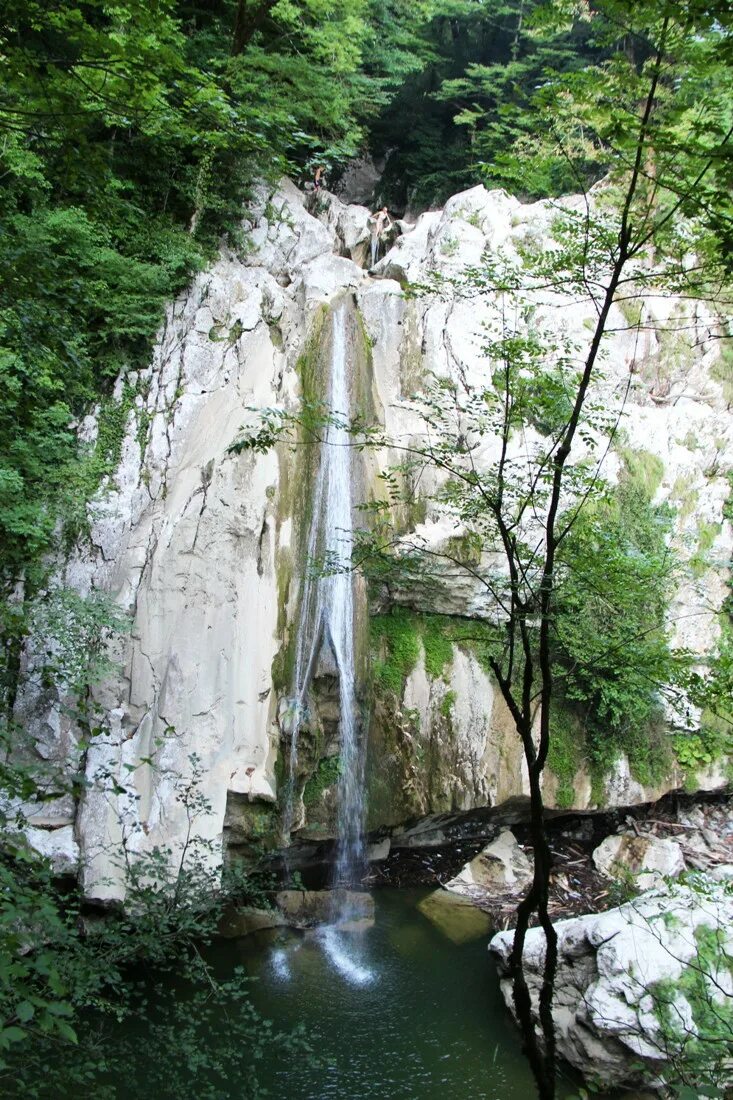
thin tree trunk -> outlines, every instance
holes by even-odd
[[[277,0],[265,0],[252,10],[247,0],[239,0],[235,22],[232,47],[232,56],[238,56],[244,51],[254,35],[263,25]]]

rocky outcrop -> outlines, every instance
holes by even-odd
[[[63,692],[52,692],[33,675],[34,646],[29,644],[17,711],[43,758],[86,778],[79,804],[65,798],[45,805],[37,828],[57,835],[66,859],[79,858],[87,895],[102,899],[121,896],[125,858],[162,848],[175,866],[188,836],[212,868],[220,864],[223,840],[234,848],[278,841],[285,767],[280,704],[287,697],[302,580],[312,472],[305,450],[283,446],[261,453],[235,447],[260,408],[295,410],[302,396],[319,398],[329,306],[342,294],[351,297],[359,343],[358,406],[383,424],[391,439],[410,443],[423,429],[409,400],[429,374],[480,383],[486,376],[482,334],[496,322],[497,301],[489,294],[468,300],[444,285],[440,294],[404,295],[404,286],[438,275],[452,276],[485,256],[544,247],[551,238],[553,211],[548,204],[523,205],[500,191],[472,188],[404,229],[371,278],[363,269],[368,211],[323,194],[306,199],[290,182],[262,189],[249,211],[242,252],[226,251],[168,311],[151,366],[120,381],[116,397],[127,421],[119,468],[88,508],[89,535],[59,570],[60,582],[82,593],[105,591],[131,619],[131,630],[114,644],[120,671],[95,689],[91,707],[98,730],[88,748]],[[628,444],[653,456],[661,471],[656,498],[678,506],[674,541],[686,554],[703,545],[694,583],[680,590],[673,610],[675,642],[702,658],[715,638],[733,537],[724,509],[733,454],[733,427],[714,368],[719,352],[712,319],[699,310],[674,328],[688,333],[672,347],[663,322],[684,312],[684,303],[649,304],[644,348],[640,348],[615,306],[600,399],[634,373],[625,422]],[[420,819],[516,803],[528,793],[521,749],[509,715],[476,646],[451,641],[440,660],[419,630],[414,658],[397,691],[384,693],[372,708],[368,767],[370,827],[419,838]],[[320,839],[333,834],[333,788],[338,772],[338,744],[328,743],[330,720],[323,710],[298,776],[300,824]],[[600,791],[581,767],[560,798],[558,779],[546,774],[547,804],[582,809],[649,801],[690,778],[676,767],[655,786],[640,785],[622,757]],[[385,612],[396,603],[436,613],[491,618],[491,600],[468,576],[442,586],[426,607],[416,592],[384,593],[373,610]],[[395,530],[415,533],[426,548],[441,550],[463,535],[428,502],[434,485],[427,471],[406,507],[394,511]],[[583,337],[593,309],[581,300],[569,304],[537,299],[535,316],[570,340]],[[724,784],[723,769],[707,764],[696,774],[699,787]],[[365,472],[364,499],[374,499],[380,492],[376,458]],[[200,798],[190,831],[185,798],[193,780]],[[81,429],[93,441],[100,417],[90,416]]]
[[[457,876],[445,883],[445,889],[467,897],[483,896],[484,892],[499,893],[506,891],[517,892],[523,891],[533,879],[532,862],[519,845],[511,830],[504,830],[475,857],[464,866]]]
[[[675,1076],[675,1064],[695,1054],[712,1065],[719,1058],[723,1075],[727,1047],[709,1021],[714,1012],[730,1036],[733,1025],[733,896],[727,888],[701,879],[695,883],[650,892],[618,908],[596,915],[580,917],[555,924],[559,939],[559,960],[553,1007],[559,1054],[581,1072],[607,1088],[663,1085],[665,1074]],[[526,975],[536,1010],[545,951],[544,933],[534,928],[527,935],[524,957]],[[489,947],[499,964],[505,1001],[512,1008],[511,982],[507,975],[513,936],[512,931],[496,934]],[[714,1040],[708,1050],[694,1052],[694,1038],[705,1033]]]
[[[593,862],[599,871],[611,878],[632,880],[638,889],[645,890],[661,884],[664,878],[679,876],[686,867],[681,846],[674,840],[630,833],[624,833],[606,838],[593,853]]]
[[[445,890],[435,890],[419,902],[418,909],[442,934],[455,943],[460,944],[481,938],[485,940],[492,926],[490,917],[472,904],[469,899]]]
[[[303,928],[331,922],[346,913],[349,922],[374,921],[374,901],[371,895],[363,892],[347,890],[331,890],[312,891],[291,889],[278,892],[276,899],[278,908],[290,926]]]
[[[633,831],[621,827],[616,834],[605,838],[593,853],[593,864],[602,874],[642,891],[661,884],[663,879],[678,877],[685,870],[702,871],[714,877],[720,871],[725,878],[725,869],[733,860],[733,820],[730,799],[698,804],[690,808],[680,807],[676,813],[661,820],[653,814],[650,820],[627,818],[627,825],[633,825]]]

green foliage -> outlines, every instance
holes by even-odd
[[[456,693],[451,690],[445,693],[440,705],[440,712],[443,718],[450,720],[452,715],[452,711],[456,700]]]
[[[725,740],[718,731],[712,731],[709,727],[702,729],[699,733],[689,734],[677,734],[674,739],[674,751],[678,764],[694,778],[699,770],[706,769],[720,757],[728,746]]]
[[[341,761],[339,756],[330,756],[321,759],[318,763],[316,770],[306,783],[303,793],[303,802],[306,807],[310,807],[319,803],[325,790],[337,784],[341,773]]]
[[[415,616],[400,609],[395,609],[391,614],[383,616],[374,616],[370,621],[372,647],[377,656],[372,665],[372,672],[375,684],[401,698],[406,679],[417,664],[420,654],[420,633],[416,627]]]
[[[712,378],[719,382],[723,390],[723,395],[728,405],[733,404],[733,348],[730,335],[726,329],[723,339],[721,340],[719,358],[710,368],[710,374]]]
[[[200,793],[200,762],[192,756],[189,778],[174,781],[175,795],[190,825],[180,852],[155,847],[140,856],[126,852],[122,862],[126,892],[125,906],[100,915],[86,909],[76,888],[60,887],[47,861],[33,853],[11,823],[5,821],[0,836],[0,1078],[5,1096],[46,1098],[73,1094],[85,1087],[110,1100],[134,1090],[144,1096],[154,1084],[156,1095],[172,1100],[193,1087],[198,1095],[220,1100],[230,1095],[233,1074],[244,1097],[260,1095],[251,1065],[265,1054],[308,1057],[309,1047],[300,1037],[274,1033],[253,1009],[243,971],[220,983],[200,950],[213,936],[225,907],[232,898],[259,901],[259,887],[244,874],[227,874],[221,889],[210,842],[196,839],[191,829],[211,809]],[[12,784],[3,773],[4,792],[23,786],[26,798],[39,799],[45,796],[24,764],[13,764],[18,776]],[[219,1026],[222,1016],[229,1020],[224,1030]]]
[[[702,924],[695,929],[696,954],[688,964],[683,966],[679,979],[658,982],[650,990],[655,1012],[660,1024],[664,1049],[675,1070],[675,1077],[686,1085],[695,1087],[697,1096],[723,1096],[729,1079],[729,1053],[733,1039],[733,999],[728,991],[733,973],[733,955],[726,949],[728,929],[724,927]],[[687,1008],[691,1013],[693,1028],[688,1025]],[[705,888],[698,882],[698,888],[704,899]]]
[[[658,777],[671,760],[658,731],[661,727],[659,689],[678,680],[679,668],[667,642],[666,617],[677,562],[666,544],[670,520],[669,511],[650,503],[660,470],[643,455],[632,456],[624,453],[625,471],[618,486],[585,507],[561,549],[562,576],[558,579],[555,624],[555,657],[560,667],[556,679],[568,704],[572,705],[581,722],[592,767],[603,775],[620,751],[627,753],[636,778],[647,784]]]
[[[654,236],[656,250],[674,245],[689,253],[690,234],[672,214],[701,219],[693,234],[714,265],[727,265],[725,252],[730,238],[730,115],[733,92],[730,63],[731,29],[725,6],[718,2],[689,6],[650,0],[642,6],[627,0],[602,0],[591,9],[553,1],[532,6],[522,30],[531,46],[517,58],[530,66],[541,58],[541,71],[527,85],[498,68],[468,71],[458,93],[469,95],[471,82],[478,93],[461,120],[478,132],[474,143],[481,152],[481,130],[500,137],[502,114],[504,145],[495,156],[492,145],[484,160],[486,174],[516,192],[556,195],[563,191],[585,190],[594,179],[605,176],[605,199],[614,205],[629,180],[641,131],[643,151],[656,168],[635,183],[636,208],[628,228],[642,237]],[[519,120],[506,102],[502,81],[513,77],[525,96]],[[638,123],[650,80],[654,80],[653,127],[640,131]],[[488,98],[479,99],[484,81]]]
[[[453,662],[453,644],[447,624],[443,617],[435,616],[426,616],[420,619],[421,635],[425,656],[425,666],[427,674],[431,679],[436,679],[443,675],[445,668]]]
[[[493,182],[506,182],[501,160],[518,138],[532,135],[534,118],[530,100],[549,66],[561,71],[581,67],[599,54],[596,48],[588,45],[583,26],[551,29],[543,37],[532,27],[531,14],[544,6],[537,0],[507,0],[487,6],[464,0],[436,3],[433,19],[421,29],[421,43],[416,55],[424,61],[406,76],[397,96],[371,125],[371,143],[379,153],[391,149],[382,186],[385,198],[397,204],[437,205],[451,194],[488,177]],[[519,189],[525,195],[555,194],[574,187],[572,171],[557,159],[542,172],[533,165]],[[410,129],[405,133],[404,117],[412,119]]]
[[[721,524],[703,520],[698,523],[696,534],[696,548],[690,562],[690,567],[694,576],[701,577],[710,567],[710,551],[715,541],[722,529]]]
[[[0,44],[3,60],[0,163],[0,583],[7,594],[21,573],[32,586],[56,535],[59,511],[67,515],[66,534],[73,539],[84,529],[84,502],[114,468],[133,395],[129,385],[117,403],[109,395],[115,377],[145,364],[166,304],[207,261],[226,233],[237,246],[242,205],[257,177],[271,177],[314,158],[333,164],[356,151],[364,117],[393,94],[401,74],[415,67],[412,26],[430,17],[431,5],[382,4],[356,0],[294,0],[257,6],[245,0],[193,5],[175,0],[121,3],[62,1],[51,8],[37,0],[12,0],[5,5]],[[101,399],[100,438],[91,452],[79,448],[73,422]],[[148,424],[140,418],[137,438],[144,444]],[[398,37],[386,44],[382,34],[387,27]]]
[[[664,464],[659,457],[648,451],[641,449],[634,449],[625,444],[620,444],[617,449],[625,468],[627,480],[650,502],[653,498],[662,481],[664,470]]]
[[[557,699],[554,699],[551,720],[550,743],[548,757],[548,764],[558,782],[555,802],[558,808],[565,809],[572,807],[575,800],[575,779],[584,758],[584,741],[583,732],[579,722],[572,712]]]
[[[421,645],[424,653],[426,674],[433,680],[443,677],[453,660],[455,645],[471,650],[482,664],[487,665],[487,656],[495,642],[495,630],[489,623],[456,616],[426,614],[395,607],[389,614],[372,616],[370,620],[373,680],[377,687],[401,698],[406,680],[419,661]],[[451,700],[445,704],[449,712],[453,702],[453,692],[448,692],[444,698]]]
[[[113,635],[122,633],[128,626],[128,621],[114,602],[102,592],[93,592],[88,598],[82,598],[72,589],[54,587],[33,601],[29,615],[29,628],[36,641],[33,676],[45,685],[58,684],[74,695],[82,696],[89,686],[100,681],[112,668],[106,644]]]

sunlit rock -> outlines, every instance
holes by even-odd
[[[491,929],[490,917],[465,898],[445,889],[432,892],[418,904],[418,908],[445,937],[458,944],[472,941],[488,935]]]
[[[533,875],[533,866],[530,859],[519,845],[511,830],[503,830],[500,835],[463,867],[459,874],[445,884],[445,889],[469,897],[479,894],[503,891],[519,892],[531,882]]]
[[[269,909],[232,905],[226,909],[219,923],[218,934],[227,939],[240,937],[275,928],[287,926],[288,922],[284,914],[275,908]]]
[[[691,886],[675,884],[668,889],[652,891],[614,910],[557,922],[559,960],[553,1004],[558,1054],[606,1089],[663,1083],[665,1070],[696,1035],[706,1012],[718,1012],[729,1018],[733,984],[728,961],[733,953],[733,895],[722,886],[702,880]],[[545,955],[545,934],[537,927],[528,931],[524,951],[525,973],[536,1013]],[[510,1010],[513,1005],[509,964],[514,932],[497,933],[489,947],[499,962],[504,997]],[[665,1007],[672,1004],[672,1027]],[[697,977],[703,978],[698,990]]]
[[[593,861],[597,869],[606,876],[613,878],[632,877],[638,889],[645,890],[661,884],[663,878],[679,876],[685,868],[685,862],[681,846],[674,840],[647,835],[637,835],[632,832],[606,837],[593,853]]]
[[[279,891],[276,896],[276,904],[289,924],[299,927],[306,927],[319,924],[327,924],[334,920],[336,915],[347,914],[347,921],[372,920],[374,916],[374,900],[369,893],[357,891],[338,891],[326,890],[314,891],[290,889]]]

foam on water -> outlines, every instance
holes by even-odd
[[[288,953],[284,948],[277,948],[272,951],[270,960],[273,972],[276,978],[280,981],[289,981],[292,975]]]
[[[319,939],[323,947],[325,954],[334,967],[348,983],[352,985],[363,986],[371,984],[376,980],[376,974],[368,968],[361,965],[355,957],[352,939],[345,939],[343,934],[339,932],[338,927],[333,925],[326,925],[319,932]]]

